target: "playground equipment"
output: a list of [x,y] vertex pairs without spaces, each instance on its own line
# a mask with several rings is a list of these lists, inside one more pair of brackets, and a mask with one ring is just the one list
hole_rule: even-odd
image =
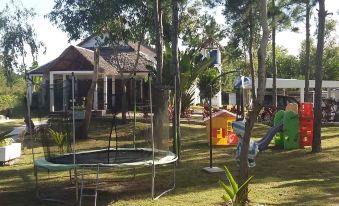
[[[40,159],[35,159],[33,147],[34,168],[34,172],[36,180],[36,192],[39,199],[55,201],[61,202],[60,200],[48,197],[42,197],[40,194],[41,188],[39,184],[40,178],[39,171],[43,170],[48,171],[69,171],[70,176],[74,175],[75,191],[75,200],[81,204],[82,197],[93,197],[96,204],[99,175],[108,169],[129,168],[134,172],[137,167],[151,167],[152,178],[150,183],[152,199],[156,199],[175,188],[175,168],[178,157],[169,150],[169,127],[168,118],[162,117],[164,127],[161,133],[153,127],[153,122],[152,88],[150,74],[148,78],[150,118],[144,119],[137,121],[136,102],[136,92],[134,92],[134,115],[133,120],[130,120],[133,129],[126,130],[132,134],[119,133],[117,127],[118,121],[117,112],[114,108],[119,105],[114,105],[112,111],[112,119],[102,118],[93,118],[91,121],[98,132],[110,132],[107,138],[107,143],[101,144],[102,138],[97,141],[92,141],[86,145],[79,143],[77,144],[76,138],[74,102],[75,90],[75,78],[72,74],[72,84],[69,84],[72,95],[72,110],[59,111],[49,118],[48,124],[43,127],[37,129],[36,135],[35,139],[40,140],[44,150],[44,157]],[[155,166],[173,164],[173,180],[169,189],[157,194],[155,188],[157,182],[156,177],[157,172]],[[84,176],[89,172],[94,173],[94,193],[83,193],[86,188]],[[61,145],[47,133],[50,128],[62,135],[65,139]],[[134,72],[131,76],[134,87],[137,76]],[[67,85],[62,82],[59,84],[54,84],[55,87],[60,86],[62,90],[65,90],[62,85]],[[106,122],[112,126],[109,128],[101,124]],[[31,114],[30,107],[28,107],[28,116],[30,119]],[[111,140],[115,140],[115,146],[111,146]],[[166,111],[161,113],[166,116]]]
[[[238,165],[240,161],[240,156],[242,145],[243,138],[245,131],[245,122],[243,121],[236,121],[232,123],[232,126],[234,131],[238,136],[239,138],[236,150],[236,161]],[[256,165],[255,160],[255,158],[258,153],[258,144],[252,141],[250,141],[248,156],[248,163],[249,167],[253,167]]]
[[230,112],[226,110],[220,110],[212,115],[212,136],[210,133],[210,117],[206,118],[204,121],[206,125],[207,132],[208,138],[212,137],[212,145],[233,145],[237,144],[238,140],[237,136],[236,135],[233,131],[232,124],[236,119],[236,114]]
[[312,146],[313,138],[313,125],[314,119],[313,104],[311,103],[305,102],[300,105],[299,112],[299,120],[300,124],[299,128],[300,130],[300,143],[299,141],[300,148],[304,148],[306,146]]
[[[252,167],[256,165],[254,159],[258,151],[262,151],[266,150],[272,139],[274,139],[275,145],[280,148],[285,149],[294,149],[303,148],[306,146],[311,146],[313,139],[313,104],[308,102],[300,104],[299,109],[297,104],[291,104],[286,107],[286,111],[281,110],[277,112],[274,118],[274,126],[268,130],[268,131],[263,137],[263,138],[256,142],[250,142],[249,153],[248,157],[249,161],[249,166]],[[245,123],[242,121],[237,121],[232,123],[233,131],[237,134],[239,138],[239,142],[237,146],[236,155],[236,161],[239,161],[240,154],[242,143],[242,138],[245,132]]]
[[287,149],[294,149],[303,148],[306,146],[311,146],[313,139],[313,104],[308,102],[300,103],[299,109],[297,113],[292,111],[278,111],[276,115],[274,120],[274,124],[283,124],[283,131],[279,131],[279,133],[275,136],[274,140],[275,144],[278,148]]

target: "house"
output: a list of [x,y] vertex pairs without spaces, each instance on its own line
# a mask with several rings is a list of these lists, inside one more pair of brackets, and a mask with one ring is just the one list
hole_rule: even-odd
[[[133,99],[133,92],[136,92],[136,98],[139,103],[145,100],[148,94],[145,79],[149,72],[149,68],[153,67],[156,62],[155,57],[156,55],[153,49],[144,45],[140,45],[140,54],[137,65],[136,62],[138,51],[138,44],[130,42],[126,44],[122,44],[117,47],[113,48],[107,46],[100,46],[100,52],[98,74],[98,81],[95,88],[93,104],[93,110],[105,110],[110,109],[114,106],[120,105],[121,98],[118,96],[123,94],[123,88],[126,92],[127,101],[131,106]],[[75,77],[75,97],[77,105],[83,105],[92,81],[92,76],[94,72],[94,50],[100,44],[102,45],[103,39],[93,35],[81,42],[76,46],[72,45],[65,49],[59,57],[29,72],[29,78],[31,79],[35,76],[43,76],[42,85],[39,103],[43,105],[49,104],[49,112],[62,111],[66,108],[68,109],[71,98],[71,77],[73,73]],[[28,89],[29,99],[32,97],[33,87],[30,85]],[[136,87],[134,90],[132,78],[136,80]],[[125,81],[125,88],[122,86]]]

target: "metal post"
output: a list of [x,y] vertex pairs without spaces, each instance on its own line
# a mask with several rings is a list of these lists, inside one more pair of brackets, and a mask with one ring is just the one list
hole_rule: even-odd
[[213,153],[212,144],[213,144],[212,137],[212,88],[215,82],[227,74],[238,72],[238,71],[234,70],[236,71],[231,71],[223,73],[211,80],[210,84],[209,85],[210,89],[209,102],[210,128],[209,127],[210,131],[209,139],[210,137],[209,146],[210,154],[209,167],[204,167],[203,170],[209,173],[223,172],[223,169],[222,169],[218,167],[213,167],[213,160],[212,162],[213,157]]
[[152,149],[152,184],[151,191],[152,199],[154,199],[155,193],[154,195],[155,187],[155,160],[154,162],[155,155],[154,134],[153,117],[152,100],[152,90],[151,88],[152,86],[150,74],[148,75],[149,83],[149,89],[150,107],[150,113],[151,127],[151,131]]
[[175,73],[174,84],[174,89],[175,87],[174,94],[174,105],[173,110],[174,114],[172,118],[173,126],[173,152],[178,155],[179,155],[178,148],[178,138],[177,129],[175,129],[179,126],[177,124],[178,116],[177,118],[178,113],[177,100],[177,80],[176,75]]
[[133,133],[133,147],[136,148],[136,73],[134,73],[133,82],[133,93],[134,109],[133,107],[134,111],[134,114],[133,119],[134,117]]
[[76,162],[76,156],[75,133],[75,99],[75,87],[74,89],[75,81],[75,77],[73,71],[72,73],[72,127],[73,145],[73,161],[75,176],[74,174],[75,180],[75,184],[76,194],[76,201],[78,201],[78,183],[77,179]]
[[212,85],[210,85],[210,89],[209,104],[210,102],[209,108],[210,124],[210,146],[209,144],[210,150],[210,168],[212,168],[212,142],[213,144],[212,137]]

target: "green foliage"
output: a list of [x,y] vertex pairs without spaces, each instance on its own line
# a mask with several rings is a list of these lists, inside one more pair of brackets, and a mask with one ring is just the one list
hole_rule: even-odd
[[185,113],[189,108],[192,104],[194,100],[194,90],[190,89],[191,90],[186,90],[186,91],[182,93],[181,100],[181,114],[185,114]]
[[42,42],[38,42],[36,39],[36,34],[32,25],[27,22],[36,15],[33,9],[29,9],[23,8],[19,1],[10,1],[0,12],[0,48],[4,48],[1,51],[2,59],[1,57],[1,62],[6,72],[5,73],[7,82],[11,82],[13,73],[15,68],[22,72],[26,66],[23,61],[20,63],[19,58],[24,59],[28,53],[26,48],[30,48],[30,53],[35,61],[36,60],[39,48],[44,46]]
[[225,190],[226,194],[225,193],[222,197],[225,202],[230,202],[233,204],[231,205],[237,206],[244,205],[246,200],[244,197],[245,197],[245,192],[247,189],[249,184],[253,177],[253,176],[250,177],[239,187],[232,175],[226,166],[224,166],[225,173],[228,179],[230,185],[226,185],[223,181],[219,180],[218,182],[221,187]]
[[62,132],[58,132],[52,129],[50,129],[48,130],[51,137],[53,138],[59,149],[59,151],[62,155],[63,151],[63,148],[65,143],[67,139],[67,135],[66,134]]
[[[200,91],[200,97],[206,99],[210,97],[210,95],[214,96],[218,91],[219,91],[220,87],[219,81],[214,82],[211,86],[213,79],[217,77],[219,73],[217,69],[215,68],[211,68],[209,69],[208,69],[203,73],[199,76],[198,85],[198,87]],[[211,90],[210,87],[212,87],[212,94],[211,95]]]
[[14,95],[0,95],[0,110],[5,110],[7,108],[11,108],[15,107],[18,104],[19,100],[18,102],[18,97]]
[[[330,40],[328,41],[333,43],[331,43],[325,44],[324,50],[323,61],[323,80],[338,80],[339,78],[339,73],[338,69],[339,65],[339,45]],[[311,40],[310,50],[310,68],[309,66],[310,72],[310,79],[315,79],[314,73],[316,64],[315,59],[316,61],[316,47],[314,43],[315,42]],[[300,62],[304,62],[305,56],[305,42],[302,42],[301,49],[299,55],[299,60]],[[304,72],[304,67],[298,66],[302,68],[300,73],[303,74]]]
[[[181,101],[181,114],[184,114],[186,110],[190,107],[194,100],[193,98],[194,92],[191,87],[193,86],[200,74],[204,73],[207,68],[211,65],[211,59],[202,58],[204,57],[200,53],[193,50],[187,50],[181,54],[179,63],[181,71],[180,77],[181,81],[180,88],[182,92]],[[173,85],[173,79],[174,81],[173,73],[171,70],[171,49],[169,45],[165,43],[164,60],[164,68],[163,77],[164,75],[163,82],[169,85]]]
[[9,145],[13,143],[13,140],[9,134],[12,131],[11,130],[1,133],[0,134],[0,147],[8,146]]
[[[148,28],[150,32],[152,20],[152,1],[133,1],[129,0],[123,1],[116,0],[110,1],[76,0],[72,1],[66,0],[54,0],[55,4],[52,10],[48,16],[50,20],[64,31],[68,33],[71,40],[76,40],[89,34],[96,34],[98,35],[109,34],[107,39],[108,43],[123,41],[123,42],[132,40],[139,41],[141,30]],[[149,33],[153,36],[153,31]]]
[[[279,78],[284,78],[288,79],[292,78],[296,78],[301,74],[300,72],[300,68],[301,64],[299,60],[296,56],[290,55],[288,53],[287,49],[284,48],[279,46],[276,46],[276,56],[277,76]],[[267,57],[266,61],[267,69],[267,76],[268,78],[272,78],[273,74],[272,68],[272,46],[270,43],[267,48]]]
[[14,142],[13,141],[11,138],[7,138],[0,140],[0,147],[2,147],[10,145]]
[[3,72],[2,68],[0,66],[0,111],[5,109],[8,108],[12,108],[16,106],[20,103],[21,103],[22,97],[24,96],[26,89],[26,85],[24,80],[21,76],[14,74],[12,76],[12,80],[10,84],[7,83],[7,79]]

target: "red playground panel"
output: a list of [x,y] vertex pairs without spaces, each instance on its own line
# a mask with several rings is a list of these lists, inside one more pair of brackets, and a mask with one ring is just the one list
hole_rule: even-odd
[[238,139],[237,135],[233,132],[230,132],[228,136],[228,144],[233,145],[234,143],[234,145],[238,143]]
[[300,123],[299,127],[300,133],[300,138],[299,140],[300,148],[304,148],[306,146],[312,146],[313,136],[313,120],[314,122],[313,104],[309,102],[304,102],[306,103],[301,103],[299,109],[299,117]]

